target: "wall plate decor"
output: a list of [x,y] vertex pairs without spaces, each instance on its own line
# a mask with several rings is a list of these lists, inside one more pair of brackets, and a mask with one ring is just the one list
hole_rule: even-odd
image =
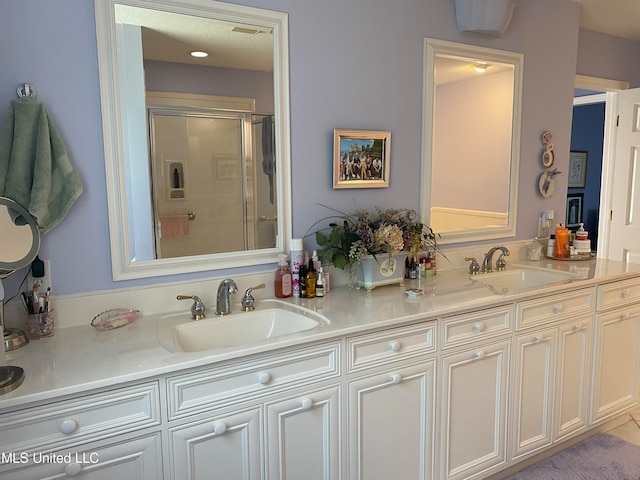
[[542,154],[541,159],[542,163],[545,168],[550,168],[554,164],[555,158],[553,147],[553,133],[550,131],[545,131],[542,136],[542,141],[545,148]]
[[561,173],[557,169],[544,171],[539,177],[538,186],[540,192],[543,197],[547,198],[551,197],[554,193],[556,187],[555,176]]
[[343,130],[336,129],[334,135],[333,182],[333,189],[352,188],[384,188],[389,187],[390,156],[390,141],[391,133],[387,131]]

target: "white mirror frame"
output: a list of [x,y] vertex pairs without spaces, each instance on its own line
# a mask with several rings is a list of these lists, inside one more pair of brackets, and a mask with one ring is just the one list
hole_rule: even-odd
[[[291,186],[289,98],[288,31],[288,15],[284,13],[236,5],[210,0],[94,0],[95,8],[104,146],[113,280],[123,280],[204,271],[208,271],[272,263],[277,263],[279,254],[286,253],[291,235]],[[125,178],[125,153],[123,149],[123,139],[117,55],[116,51],[115,4],[160,10],[187,15],[193,15],[243,24],[248,24],[272,29],[274,41],[274,112],[276,120],[275,131],[276,138],[278,226],[276,248],[152,260],[135,260],[130,244],[127,213]]]
[[[516,220],[518,191],[522,95],[524,54],[470,45],[427,38],[424,42],[424,77],[422,158],[421,185],[421,217],[424,224],[430,223],[432,147],[434,122],[435,64],[437,54],[483,58],[490,61],[512,64],[514,68],[514,88],[511,144],[510,183],[508,204],[509,212],[507,225],[503,226],[450,232],[438,232],[441,236],[438,243],[449,244],[499,238],[515,237],[516,233]],[[478,194],[486,186],[479,185]]]

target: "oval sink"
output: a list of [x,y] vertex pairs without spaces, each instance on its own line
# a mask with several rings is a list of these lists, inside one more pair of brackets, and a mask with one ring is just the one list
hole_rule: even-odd
[[[191,320],[169,326],[159,326],[159,336],[162,344],[172,350],[184,352],[194,352],[249,344],[309,330],[329,324],[328,319],[310,310],[285,303],[268,300],[256,304],[256,310],[248,312],[235,312],[223,317],[208,317],[203,320],[195,321]],[[163,334],[160,330],[163,328],[169,330]],[[170,339],[170,345],[166,344]]]
[[509,291],[514,291],[551,285],[568,283],[574,280],[581,278],[578,274],[547,269],[523,267],[518,266],[504,271],[488,273],[470,277],[474,281],[480,283],[497,290],[502,290],[493,293],[505,294]]

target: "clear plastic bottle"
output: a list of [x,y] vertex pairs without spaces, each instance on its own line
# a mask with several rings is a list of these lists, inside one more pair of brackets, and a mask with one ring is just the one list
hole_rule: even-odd
[[293,292],[292,289],[292,275],[289,269],[285,255],[279,255],[279,264],[274,276],[274,286],[275,296],[279,298],[286,298],[291,296]]

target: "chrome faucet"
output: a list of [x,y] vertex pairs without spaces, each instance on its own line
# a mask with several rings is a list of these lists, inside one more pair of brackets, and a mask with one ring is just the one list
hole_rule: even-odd
[[502,246],[496,246],[498,247],[493,247],[485,254],[482,266],[481,272],[484,273],[492,272],[492,266],[493,256],[496,250],[502,250],[501,261],[497,267],[499,271],[500,270],[504,270],[506,267],[506,262],[503,257],[510,255],[510,251],[506,247]]
[[246,312],[247,311],[252,311],[256,308],[254,306],[255,300],[252,295],[252,291],[258,289],[265,288],[266,285],[264,283],[247,289],[241,300],[241,310]]
[[230,279],[226,279],[220,282],[217,292],[216,303],[216,309],[215,313],[219,316],[229,314],[231,311],[230,299],[229,294],[235,294],[238,290],[237,286],[234,280]]

